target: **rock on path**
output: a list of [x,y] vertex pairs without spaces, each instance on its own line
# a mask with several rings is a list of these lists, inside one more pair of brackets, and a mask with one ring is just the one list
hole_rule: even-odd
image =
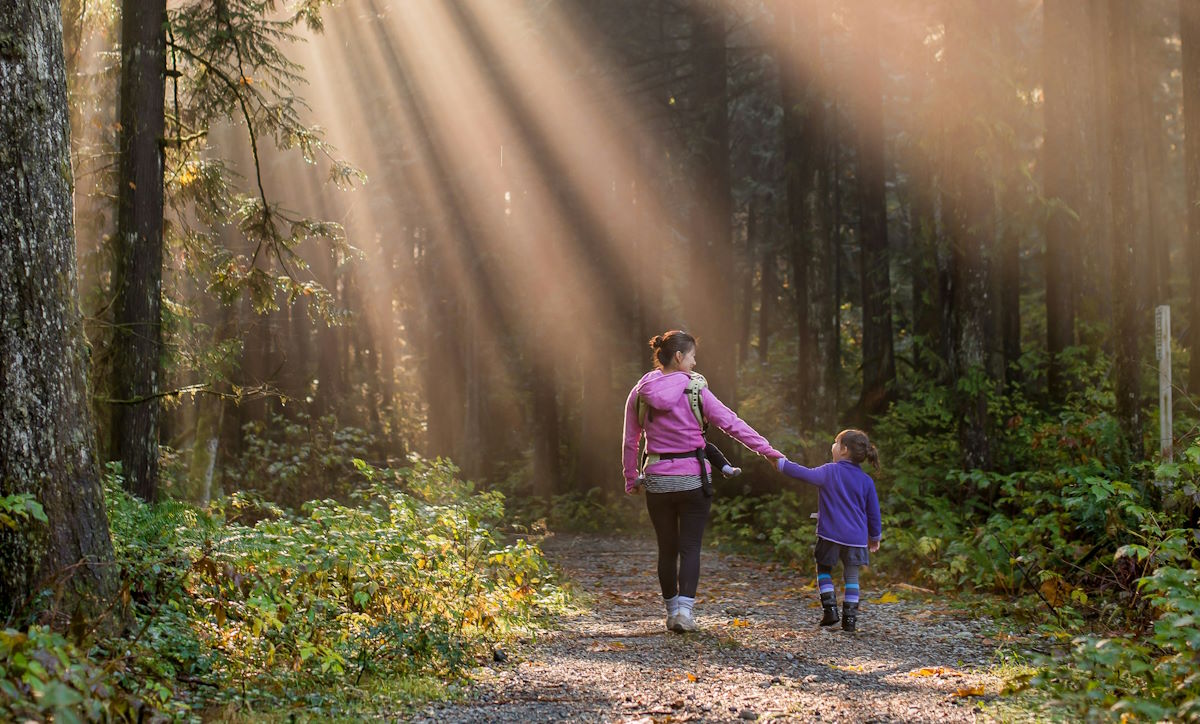
[[986,671],[994,647],[980,630],[989,622],[964,618],[948,610],[935,596],[890,595],[871,589],[871,577],[863,577],[864,594],[857,635],[815,626],[820,617],[811,575],[711,550],[704,551],[696,615],[703,632],[686,636],[667,632],[656,576],[656,553],[653,540],[556,535],[541,545],[567,578],[590,594],[589,611],[563,619],[560,629],[543,635],[475,673],[476,687],[466,701],[431,707],[417,713],[416,721],[459,722],[633,722],[738,721],[777,719],[830,722],[964,722],[982,718],[974,703],[997,692],[1001,681]]

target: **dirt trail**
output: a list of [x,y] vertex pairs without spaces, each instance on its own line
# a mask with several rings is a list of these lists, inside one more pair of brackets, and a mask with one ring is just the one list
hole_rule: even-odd
[[995,694],[1001,682],[986,670],[995,646],[984,634],[988,622],[958,616],[933,597],[907,591],[871,590],[872,578],[865,576],[858,634],[816,627],[820,615],[810,577],[783,568],[709,550],[704,553],[696,614],[703,632],[684,636],[667,632],[655,572],[656,552],[652,540],[560,536],[544,541],[543,548],[569,579],[592,596],[589,612],[563,620],[561,629],[541,636],[478,673],[476,691],[466,702],[432,707],[418,713],[417,721],[490,722],[588,721],[627,722],[737,721],[779,719],[831,722],[954,722],[983,720],[976,703]]

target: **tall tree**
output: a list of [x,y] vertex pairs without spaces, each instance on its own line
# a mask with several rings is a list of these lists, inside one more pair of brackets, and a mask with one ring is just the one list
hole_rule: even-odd
[[862,392],[858,408],[863,415],[877,415],[885,409],[891,396],[896,373],[893,341],[889,246],[885,188],[886,180],[882,93],[882,72],[879,55],[879,16],[881,4],[859,0],[855,19],[858,25],[855,94],[859,195],[861,210],[860,276],[862,288]]
[[1180,27],[1183,61],[1183,94],[1185,133],[1184,163],[1186,184],[1185,195],[1187,214],[1187,258],[1189,266],[1189,298],[1188,305],[1191,334],[1190,344],[1191,356],[1188,390],[1194,396],[1200,394],[1200,0],[1180,0]]
[[1136,70],[1133,65],[1133,42],[1131,24],[1135,9],[1123,0],[1109,0],[1107,6],[1109,14],[1107,51],[1108,67],[1108,107],[1110,115],[1110,155],[1109,206],[1111,215],[1112,289],[1116,411],[1126,450],[1133,461],[1143,458],[1141,403],[1139,389],[1139,300],[1134,285],[1134,276],[1138,267],[1138,240],[1142,238],[1136,224],[1132,183],[1139,124],[1136,109]]
[[820,55],[817,4],[812,0],[801,2],[781,2],[776,5],[776,22],[780,25],[779,44],[784,50],[780,57],[779,68],[785,178],[788,240],[798,344],[795,391],[795,404],[807,423],[812,424],[814,379],[818,369],[816,336],[811,313],[813,302],[808,280],[814,255],[810,196],[813,190],[815,174],[823,149],[819,139],[824,129],[824,102],[819,92],[817,66]]
[[737,399],[735,366],[737,337],[734,328],[732,226],[732,206],[728,109],[726,27],[725,4],[712,0],[694,0],[691,50],[695,107],[700,116],[700,126],[695,143],[696,155],[696,197],[699,207],[694,209],[690,227],[694,246],[693,257],[699,267],[689,283],[695,320],[690,331],[705,340],[703,368],[713,389],[727,403],[733,405]]
[[0,496],[28,494],[43,507],[47,521],[27,518],[0,529],[0,616],[8,616],[29,601],[30,594],[47,585],[61,585],[71,601],[84,604],[113,593],[116,577],[85,383],[87,353],[77,299],[69,130],[60,4],[46,0],[23,0],[6,4],[0,16],[0,198],[0,378]]
[[990,256],[994,211],[993,192],[985,169],[977,160],[985,141],[980,119],[987,117],[980,90],[975,82],[986,51],[981,41],[981,25],[978,11],[966,3],[947,5],[945,63],[946,72],[943,117],[945,121],[945,203],[947,214],[947,234],[950,245],[951,291],[949,303],[951,320],[950,361],[963,462],[966,469],[991,468],[992,454],[988,426],[988,386],[997,373],[991,360],[995,335],[995,325],[991,301]]
[[1071,61],[1086,57],[1089,51],[1089,5],[1069,0],[1045,0],[1043,7],[1044,29],[1044,97],[1045,135],[1042,160],[1044,193],[1048,206],[1045,222],[1045,274],[1047,333],[1047,349],[1049,357],[1048,390],[1051,399],[1063,401],[1068,382],[1064,375],[1062,352],[1075,343],[1075,324],[1077,288],[1084,229],[1080,219],[1086,208],[1086,189],[1083,163],[1088,154],[1082,119],[1087,117],[1088,85],[1079,78],[1081,63]]
[[161,303],[163,252],[163,167],[165,40],[166,0],[125,0],[122,9],[118,203],[114,285],[116,311],[113,366],[114,415],[110,450],[121,460],[128,488],[146,501],[155,500],[158,485],[159,389],[161,378]]

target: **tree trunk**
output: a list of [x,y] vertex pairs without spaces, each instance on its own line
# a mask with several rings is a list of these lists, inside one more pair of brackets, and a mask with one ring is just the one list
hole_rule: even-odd
[[68,613],[77,609],[87,615],[100,611],[114,591],[117,577],[105,508],[86,384],[87,350],[77,298],[69,128],[60,8],[57,2],[8,2],[0,20],[0,331],[0,496],[29,494],[40,503],[48,520],[20,519],[16,528],[0,526],[0,615],[6,619],[22,609],[36,592],[48,587],[63,595]]
[[690,332],[703,340],[704,372],[714,392],[730,406],[736,406],[736,332],[734,328],[731,212],[732,206],[729,138],[726,51],[726,18],[723,4],[709,0],[695,0],[691,50],[695,84],[695,105],[702,118],[697,148],[696,196],[699,208],[693,209],[691,232],[694,247],[693,254],[699,269],[690,282],[692,303],[688,318],[694,320]]
[[1043,152],[1043,188],[1049,204],[1045,225],[1045,275],[1049,398],[1060,403],[1065,399],[1069,381],[1064,375],[1062,351],[1075,344],[1075,320],[1084,227],[1080,220],[1087,207],[1083,162],[1088,151],[1080,117],[1085,119],[1088,105],[1087,83],[1080,76],[1079,58],[1087,57],[1090,20],[1087,5],[1071,0],[1046,0],[1043,7],[1045,34],[1044,48],[1045,138]]
[[950,356],[963,465],[967,469],[990,469],[993,460],[988,430],[989,342],[995,339],[995,327],[989,295],[991,289],[988,251],[993,242],[993,193],[984,169],[977,160],[978,149],[984,144],[979,119],[986,116],[981,90],[973,84],[986,49],[979,47],[978,15],[964,4],[954,6],[946,23],[946,55],[948,97],[953,99],[945,110],[946,205],[951,269],[950,315],[952,332]]
[[807,0],[803,2],[782,2],[777,5],[777,21],[783,25],[780,41],[785,49],[780,58],[779,66],[784,164],[786,171],[787,244],[790,254],[798,348],[794,400],[804,428],[814,423],[813,389],[818,367],[817,336],[811,317],[813,302],[809,281],[810,268],[813,261],[811,194],[821,145],[818,139],[823,134],[824,106],[818,88],[818,64],[820,56],[820,45],[817,5]]
[[[750,339],[751,335],[755,269],[753,263],[756,251],[761,251],[762,247],[757,238],[757,221],[754,202],[750,201],[747,205],[746,238],[743,257],[747,262],[742,277],[742,288],[739,320],[738,325],[738,368],[742,367],[749,357]],[[765,277],[761,283],[765,286]]]
[[1112,291],[1116,411],[1126,449],[1132,460],[1143,459],[1141,407],[1139,389],[1139,311],[1133,277],[1137,269],[1138,241],[1143,238],[1136,226],[1132,181],[1136,161],[1134,157],[1138,119],[1130,110],[1136,107],[1137,94],[1131,32],[1132,8],[1125,0],[1109,0],[1108,87],[1107,98],[1111,124],[1109,202],[1111,218],[1112,275],[1110,287]]
[[1194,397],[1200,396],[1200,0],[1180,0],[1180,20],[1183,63],[1183,92],[1185,135],[1184,161],[1186,185],[1187,231],[1187,259],[1190,267],[1188,304],[1191,334],[1190,341],[1191,358],[1187,392]]
[[878,6],[866,0],[859,0],[857,7],[858,39],[856,100],[855,107],[857,134],[858,179],[860,192],[862,236],[859,261],[862,290],[862,392],[858,407],[863,415],[877,415],[885,410],[891,397],[896,374],[892,330],[890,263],[886,209],[884,139],[881,75],[878,46]]
[[127,488],[146,501],[155,500],[158,486],[159,390],[161,374],[161,297],[163,254],[163,159],[165,40],[166,0],[126,0],[122,9],[122,54],[119,112],[120,126],[115,285],[116,333],[114,341],[113,387],[116,403],[112,449],[122,462]]

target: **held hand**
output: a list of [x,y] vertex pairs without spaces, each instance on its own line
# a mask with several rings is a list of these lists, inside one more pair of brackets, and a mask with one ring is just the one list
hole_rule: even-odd
[[880,541],[876,540],[874,541],[870,541],[868,545],[868,550],[873,553],[878,551],[880,547]]

